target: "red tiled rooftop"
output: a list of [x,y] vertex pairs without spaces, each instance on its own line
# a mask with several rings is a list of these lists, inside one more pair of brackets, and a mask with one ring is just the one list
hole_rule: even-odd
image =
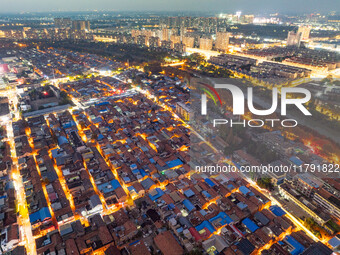
[[184,251],[183,249],[176,240],[173,235],[170,231],[166,231],[157,235],[154,239],[154,241],[157,246],[162,252],[165,255],[180,255],[184,253]]

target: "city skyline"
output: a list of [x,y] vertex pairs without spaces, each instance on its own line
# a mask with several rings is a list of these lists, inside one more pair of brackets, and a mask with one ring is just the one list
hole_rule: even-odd
[[226,1],[216,0],[209,2],[200,0],[196,1],[191,0],[181,1],[177,0],[169,2],[150,0],[143,1],[137,0],[127,2],[103,0],[94,2],[88,1],[70,1],[63,0],[58,2],[35,0],[29,2],[22,0],[13,0],[15,1],[1,3],[1,8],[0,13],[42,12],[95,11],[163,11],[184,12],[188,11],[209,12],[226,12],[241,11],[247,13],[257,13],[261,14],[266,13],[280,12],[285,13],[309,13],[314,12],[325,13],[340,9],[340,3],[335,0],[328,0],[321,2],[314,0],[310,0],[308,5],[302,0],[275,1],[263,0],[254,1],[244,0],[239,1],[231,0]]

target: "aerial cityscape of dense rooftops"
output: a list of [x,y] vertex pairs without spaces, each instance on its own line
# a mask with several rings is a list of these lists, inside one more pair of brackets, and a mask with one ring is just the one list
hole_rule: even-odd
[[[276,14],[260,15],[238,13],[200,16],[178,16],[142,14],[121,15],[99,13],[76,15],[56,14],[52,16],[0,15],[0,225],[1,229],[0,254],[160,254],[169,255],[192,254],[293,254],[312,254],[329,255],[340,250],[339,122],[340,118],[340,94],[339,19],[336,13],[293,16]],[[313,113],[313,119],[304,118],[299,126],[292,128],[273,127],[247,128],[230,127],[216,131],[206,117],[198,113],[191,101],[194,96],[192,79],[230,78],[252,87],[257,93],[256,107],[266,107],[272,88],[305,88],[311,91],[313,100],[305,107]],[[240,171],[244,169],[263,166],[281,166],[281,171],[262,173]],[[209,172],[196,166],[217,164],[237,170],[230,172]],[[213,113],[219,118],[232,115],[231,102],[222,111]],[[324,166],[332,166],[332,171],[316,171]],[[255,118],[247,109],[244,119]],[[283,171],[287,166],[300,171]],[[281,118],[274,112],[272,118]],[[208,102],[214,104],[212,95]],[[315,166],[314,171],[306,169]]]

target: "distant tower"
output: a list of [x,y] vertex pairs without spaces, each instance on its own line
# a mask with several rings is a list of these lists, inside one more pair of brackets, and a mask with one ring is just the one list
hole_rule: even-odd
[[162,40],[168,41],[169,39],[169,29],[167,28],[163,28],[162,31]]
[[199,41],[199,48],[203,50],[211,50],[212,48],[212,39],[208,38],[200,38]]
[[237,22],[240,22],[240,20],[242,12],[240,11],[238,11],[236,12]]
[[180,38],[181,42],[182,42],[185,35],[185,31],[186,33],[185,29],[186,30],[184,26],[181,26],[180,31]]
[[289,31],[288,33],[287,42],[287,46],[295,46],[299,47],[301,42],[301,34],[302,36],[301,32],[299,33],[300,32]]
[[301,26],[298,28],[298,32],[296,33],[301,33],[301,40],[304,41],[308,40],[310,35],[311,28],[308,26]]
[[55,27],[58,28],[67,28],[71,27],[72,22],[70,18],[55,18],[54,21]]
[[229,41],[230,33],[226,32],[217,32],[216,35],[216,42],[215,46],[216,50],[225,51],[223,52],[227,51],[229,43]]

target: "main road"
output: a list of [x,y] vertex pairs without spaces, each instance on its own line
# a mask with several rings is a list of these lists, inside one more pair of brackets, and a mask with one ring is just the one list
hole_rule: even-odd
[[13,127],[12,128],[13,120],[18,120],[20,115],[17,106],[17,101],[16,92],[13,88],[6,91],[3,95],[4,96],[8,97],[13,106],[12,116],[2,124],[6,125],[7,136],[8,142],[10,146],[12,162],[11,172],[11,176],[10,176],[13,181],[15,189],[18,212],[19,212],[17,219],[19,225],[21,241],[20,243],[24,245],[28,254],[33,255],[37,254],[36,249],[35,240],[33,236],[31,225],[29,217],[29,212],[28,207],[26,201],[26,197],[24,185],[20,173],[20,168],[18,165],[18,161],[16,153],[14,138]]

